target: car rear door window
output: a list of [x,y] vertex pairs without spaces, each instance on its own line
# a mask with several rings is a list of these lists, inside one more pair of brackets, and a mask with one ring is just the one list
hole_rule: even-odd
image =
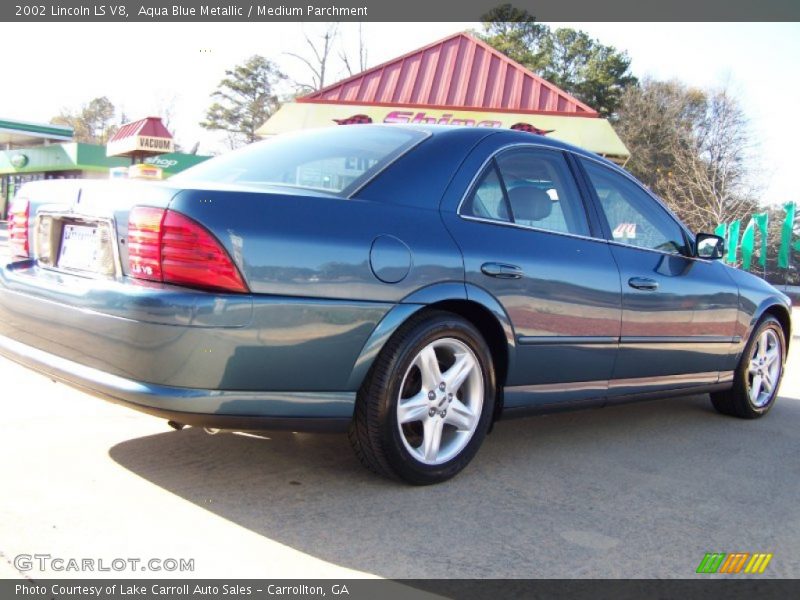
[[580,159],[599,200],[600,206],[607,220],[612,235],[611,240],[632,246],[674,254],[685,254],[686,242],[680,225],[645,191],[629,179],[591,160]]
[[583,204],[562,153],[538,149],[520,149],[503,152],[494,159],[467,198],[462,209],[461,215],[507,222],[542,230],[588,236],[589,228]]
[[509,222],[511,221],[510,212],[507,199],[497,171],[496,165],[492,162],[480,179],[473,193],[469,196],[462,213],[479,218]]

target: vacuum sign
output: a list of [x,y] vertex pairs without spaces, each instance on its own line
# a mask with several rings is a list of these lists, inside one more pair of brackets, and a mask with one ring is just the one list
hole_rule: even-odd
[[144,152],[159,153],[170,153],[174,151],[174,142],[171,138],[167,138],[148,136],[132,136],[111,142],[107,146],[107,154],[110,156],[140,151]]

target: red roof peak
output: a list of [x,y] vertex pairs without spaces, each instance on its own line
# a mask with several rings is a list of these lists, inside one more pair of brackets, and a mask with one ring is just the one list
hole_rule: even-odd
[[172,135],[164,125],[160,117],[152,116],[121,125],[109,142],[113,142],[133,136],[145,136],[172,139]]
[[596,117],[598,112],[506,56],[483,41],[465,32],[460,32],[299,98],[298,102],[399,106],[403,105],[436,108],[483,110],[500,110],[524,113],[553,113]]

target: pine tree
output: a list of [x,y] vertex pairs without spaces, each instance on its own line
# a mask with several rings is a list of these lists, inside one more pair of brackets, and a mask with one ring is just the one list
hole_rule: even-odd
[[229,144],[232,148],[259,140],[256,132],[277,109],[280,105],[277,88],[286,77],[273,62],[261,56],[254,55],[242,64],[226,71],[224,77],[211,97],[217,99],[208,109],[205,120],[199,124],[209,130],[227,131]]

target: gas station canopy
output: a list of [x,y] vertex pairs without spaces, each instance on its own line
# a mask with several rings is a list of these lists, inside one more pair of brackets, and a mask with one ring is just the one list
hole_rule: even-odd
[[59,125],[33,123],[22,121],[15,121],[0,119],[0,149],[9,149],[53,143],[71,141],[73,136],[73,128]]

